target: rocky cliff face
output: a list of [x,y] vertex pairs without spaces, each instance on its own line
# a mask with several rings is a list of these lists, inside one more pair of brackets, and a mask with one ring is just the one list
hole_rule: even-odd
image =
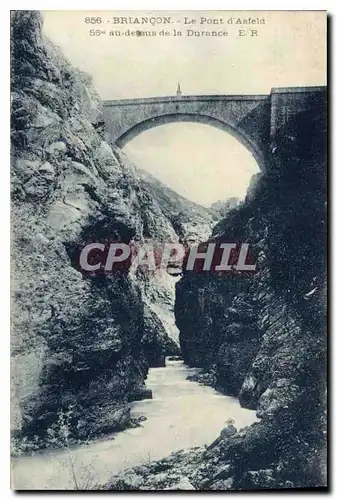
[[[325,143],[326,137],[325,104],[322,100],[320,116],[304,112],[293,126],[290,121],[286,131],[281,130],[275,140],[278,146],[270,156],[268,171],[259,181],[242,206],[232,210],[226,219],[215,227],[213,240],[223,242],[239,241],[252,243],[258,258],[258,272],[253,276],[222,277],[197,275],[187,272],[177,286],[176,314],[185,361],[211,372],[212,384],[227,393],[238,396],[243,406],[256,409],[261,422],[241,435],[223,444],[220,452],[221,458],[230,460],[234,452],[241,461],[232,472],[237,487],[262,487],[284,485],[307,486],[324,484],[324,459],[325,441],[324,390],[326,373],[325,360],[325,195]],[[259,470],[268,467],[268,480],[257,474],[253,481],[249,469]]]
[[149,184],[145,188],[140,174],[119,149],[109,146],[102,138],[97,123],[101,114],[100,101],[91,84],[90,78],[72,67],[59,51],[41,34],[42,20],[39,13],[32,11],[17,11],[12,14],[12,290],[13,297],[12,358],[13,399],[12,426],[16,434],[30,443],[30,450],[45,445],[56,446],[66,430],[67,439],[84,439],[132,425],[128,404],[130,400],[151,396],[144,383],[149,365],[154,365],[167,353],[177,353],[177,345],[170,338],[156,311],[149,306],[146,298],[147,278],[139,276],[109,277],[83,277],[74,264],[75,251],[89,241],[119,240],[126,243],[147,238],[178,238],[171,220],[161,209]]

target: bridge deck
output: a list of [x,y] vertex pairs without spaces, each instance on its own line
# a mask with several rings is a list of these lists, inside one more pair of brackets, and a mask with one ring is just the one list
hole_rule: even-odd
[[199,95],[177,96],[171,96],[153,97],[130,99],[111,100],[107,100],[103,101],[105,106],[119,106],[137,104],[135,105],[143,104],[177,102],[209,101],[259,101],[268,99],[271,95],[260,94],[262,95]]

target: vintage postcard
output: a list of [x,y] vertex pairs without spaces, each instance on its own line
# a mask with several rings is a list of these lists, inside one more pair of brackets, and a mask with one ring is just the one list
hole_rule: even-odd
[[11,343],[11,483],[14,490],[211,491],[327,489],[326,199],[327,111],[326,11],[11,11],[11,261],[12,322]]

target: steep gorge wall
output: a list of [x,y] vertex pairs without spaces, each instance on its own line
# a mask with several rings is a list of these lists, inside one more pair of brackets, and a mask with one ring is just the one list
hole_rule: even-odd
[[[256,409],[261,421],[246,432],[224,442],[213,452],[208,452],[208,460],[212,461],[216,453],[233,465],[234,487],[317,486],[325,484],[326,439],[325,404],[326,361],[325,288],[325,260],[326,141],[325,102],[324,98],[317,104],[315,113],[305,110],[274,137],[276,147],[270,155],[268,173],[261,177],[243,205],[231,211],[227,217],[215,227],[212,242],[247,242],[252,245],[258,260],[258,272],[253,276],[219,276],[186,272],[176,287],[176,317],[184,359],[190,364],[201,367],[210,372],[212,384],[228,394],[238,396],[243,406]],[[222,489],[216,481],[209,480],[207,485],[215,489]],[[268,473],[252,474],[262,469],[268,469]]]
[[163,240],[178,237],[170,221],[162,211],[159,204],[144,187],[139,173],[120,150],[107,144],[102,138],[97,123],[101,114],[101,104],[88,76],[73,68],[54,45],[42,33],[42,17],[37,11],[16,11],[12,13],[11,41],[12,73],[11,77],[12,103],[11,139],[12,147],[12,427],[22,449],[37,449],[43,445],[58,446],[65,426],[70,439],[81,440],[132,425],[128,401],[150,396],[144,382],[149,366],[156,364],[165,353],[177,353],[177,347],[169,337],[160,319],[144,300],[145,276],[105,277],[85,277],[75,268],[76,252],[89,241],[119,240],[123,242],[140,241],[150,236]]

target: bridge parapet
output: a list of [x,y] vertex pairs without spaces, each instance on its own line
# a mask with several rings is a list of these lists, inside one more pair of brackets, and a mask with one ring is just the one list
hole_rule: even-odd
[[206,101],[250,101],[255,100],[259,101],[262,99],[267,99],[269,95],[257,95],[191,95],[150,97],[142,98],[129,99],[111,100],[105,100],[103,105],[107,107],[112,106],[119,106],[140,105],[144,104],[147,105],[152,103],[156,104],[161,103],[168,103],[172,102],[177,103],[181,102]]

